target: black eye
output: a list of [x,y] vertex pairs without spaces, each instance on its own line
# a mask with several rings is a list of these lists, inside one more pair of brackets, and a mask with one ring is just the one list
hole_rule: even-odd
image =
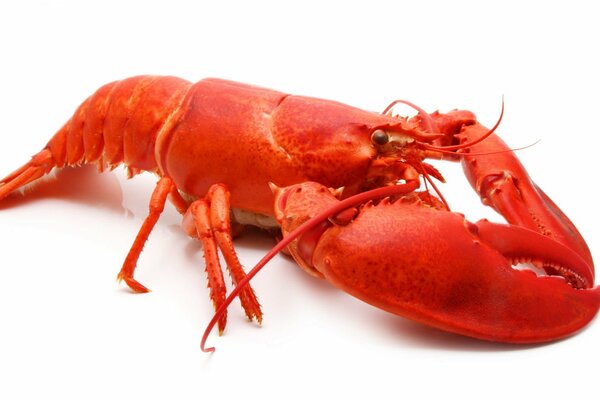
[[388,143],[389,142],[389,138],[388,134],[384,131],[380,129],[377,129],[372,133],[371,140],[374,144],[380,145],[384,145]]

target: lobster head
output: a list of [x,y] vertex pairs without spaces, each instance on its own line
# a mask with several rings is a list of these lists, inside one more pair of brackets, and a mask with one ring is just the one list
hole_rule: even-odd
[[[306,180],[317,181],[329,187],[345,187],[345,197],[369,189],[395,183],[400,180],[413,179],[421,172],[424,158],[441,158],[441,153],[432,150],[432,146],[453,141],[453,131],[442,121],[435,120],[424,112],[412,118],[386,115],[354,108],[333,101],[296,96],[290,96],[280,103],[269,120],[272,137],[278,148],[284,150],[289,161],[301,167]],[[432,169],[428,173],[439,179],[441,175]],[[278,184],[289,184],[293,182],[283,180]],[[475,119],[471,113],[468,118]]]

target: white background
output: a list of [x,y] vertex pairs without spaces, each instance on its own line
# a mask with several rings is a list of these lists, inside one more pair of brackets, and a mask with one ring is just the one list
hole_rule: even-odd
[[[598,391],[597,359],[600,355],[600,323],[595,321],[579,335],[550,345],[524,347],[486,343],[438,332],[374,309],[301,272],[291,261],[279,256],[253,281],[266,315],[261,328],[245,321],[237,302],[231,307],[227,334],[208,338],[218,351],[210,356],[199,351],[200,336],[211,315],[200,245],[185,236],[179,226],[180,218],[170,205],[153,232],[139,263],[139,279],[154,291],[148,295],[134,295],[113,280],[145,215],[154,177],[146,175],[126,182],[122,171],[100,175],[86,170],[70,174],[21,201],[4,201],[0,215],[0,398],[207,398],[242,394],[248,398],[334,396],[338,398],[422,398],[431,395],[468,398],[544,397],[586,396]],[[501,95],[506,95],[506,114],[499,132],[513,148],[542,142],[518,153],[536,182],[562,207],[586,237],[594,255],[600,254],[595,193],[600,81],[598,56],[599,16],[592,2],[505,2],[426,1],[254,2],[99,2],[93,5],[78,1],[34,2],[2,2],[0,13],[0,176],[13,170],[41,148],[83,99],[104,83],[136,74],[170,74],[193,80],[214,75],[300,94],[331,98],[371,110],[381,110],[394,98],[408,99],[431,111],[459,108],[473,110],[484,123],[492,126],[499,113]],[[475,220],[485,215],[492,218],[465,183],[458,165],[440,164],[450,183],[441,187],[454,209]],[[236,242],[243,264],[252,266],[273,243],[269,237],[249,235]]]

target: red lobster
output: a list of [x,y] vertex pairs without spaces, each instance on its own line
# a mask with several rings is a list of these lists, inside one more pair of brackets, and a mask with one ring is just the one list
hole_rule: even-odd
[[[473,113],[462,111],[428,114],[418,108],[415,118],[393,117],[390,113],[376,114],[328,100],[289,95],[266,89],[211,78],[194,84],[175,77],[141,76],[106,84],[81,104],[73,116],[29,162],[0,181],[0,200],[58,168],[94,163],[101,171],[125,164],[129,177],[146,170],[160,177],[150,200],[150,210],[117,277],[138,293],[148,290],[134,279],[134,270],[143,246],[169,198],[182,215],[185,232],[203,243],[211,299],[218,311],[213,321],[222,333],[226,324],[226,290],[217,250],[223,255],[247,317],[262,322],[262,311],[233,248],[232,237],[244,224],[282,231],[287,237],[282,241],[303,269],[378,307],[450,331],[489,340],[513,342],[537,342],[557,339],[576,332],[591,320],[600,306],[600,288],[593,288],[594,274],[591,252],[572,223],[530,179],[518,159],[494,133],[478,123]],[[462,160],[468,179],[484,202],[500,212],[512,225],[468,222],[427,191],[417,191],[421,180],[435,188],[431,176],[443,182],[442,174],[423,160],[427,158]],[[530,260],[545,269],[548,278],[511,269],[510,263]],[[393,199],[361,204],[382,194]],[[326,187],[339,188],[333,195]]]

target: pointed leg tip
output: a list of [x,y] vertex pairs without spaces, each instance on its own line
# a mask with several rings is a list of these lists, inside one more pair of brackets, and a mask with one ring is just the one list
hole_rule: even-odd
[[221,336],[222,336],[226,328],[226,320],[224,321],[219,321],[218,324],[218,335]]
[[262,312],[260,304],[252,288],[249,285],[244,288],[240,294],[239,298],[243,308],[247,317],[251,322],[255,320],[260,324],[262,323]]
[[258,325],[262,325],[263,319],[263,314],[259,304],[257,307],[257,309],[254,313],[254,318],[255,318]]
[[256,321],[260,326],[262,323],[263,318],[262,317],[262,313],[259,308],[258,312],[256,311],[248,311],[246,312],[246,316],[250,322]]
[[151,289],[149,289],[131,277],[126,276],[120,273],[116,278],[118,282],[120,282],[124,281],[133,292],[138,293],[149,293]]
[[262,313],[259,309],[258,312],[254,311],[248,312],[247,311],[246,316],[250,322],[253,322],[255,321],[259,324],[257,325],[262,325],[263,317],[262,318]]

